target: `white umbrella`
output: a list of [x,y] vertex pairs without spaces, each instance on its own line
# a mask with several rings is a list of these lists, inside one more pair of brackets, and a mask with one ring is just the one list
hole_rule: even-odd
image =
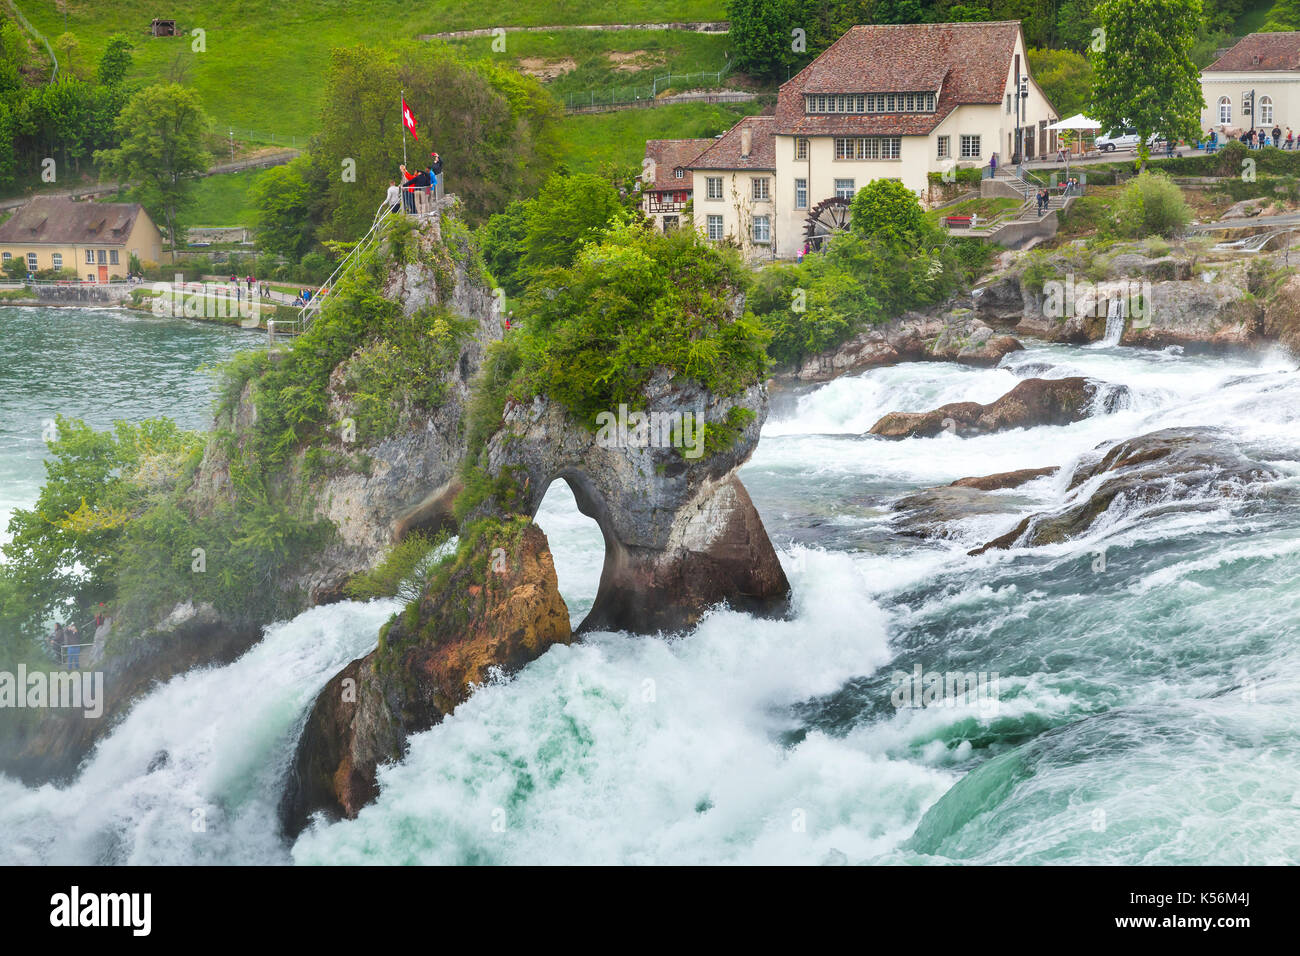
[[1048,126],[1048,130],[1096,130],[1101,128],[1100,122],[1085,117],[1081,112],[1071,117]]
[[[1095,131],[1101,128],[1101,124],[1097,121],[1088,118],[1081,113],[1077,113],[1073,116],[1048,126],[1048,130],[1064,130]],[[1066,175],[1068,181],[1069,171],[1069,155],[1067,151],[1066,158]]]

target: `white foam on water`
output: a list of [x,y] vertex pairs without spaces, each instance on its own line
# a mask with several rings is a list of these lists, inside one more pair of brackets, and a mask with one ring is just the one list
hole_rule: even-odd
[[28,788],[0,776],[0,829],[10,837],[0,843],[0,863],[101,864],[287,863],[287,858],[277,834],[281,785],[302,721],[321,687],[345,664],[374,647],[380,625],[399,607],[395,601],[347,602],[314,609],[268,629],[264,639],[231,665],[193,671],[171,680],[142,699],[89,757],[76,781],[67,787]]

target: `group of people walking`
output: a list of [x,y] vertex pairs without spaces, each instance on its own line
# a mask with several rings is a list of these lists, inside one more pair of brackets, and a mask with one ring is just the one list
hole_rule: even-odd
[[405,164],[400,164],[401,185],[396,179],[390,180],[385,200],[385,204],[391,212],[397,212],[401,208],[407,213],[413,215],[426,210],[433,199],[441,197],[440,176],[444,167],[438,152],[432,152],[424,170],[409,170]]
[[241,293],[246,286],[250,298],[255,294],[259,296],[269,296],[271,290],[268,282],[255,279],[250,273],[242,281],[236,274],[231,274],[228,279],[229,285],[235,289],[237,294]]

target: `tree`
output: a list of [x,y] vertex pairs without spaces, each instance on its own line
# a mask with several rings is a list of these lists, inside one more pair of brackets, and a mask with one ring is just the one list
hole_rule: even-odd
[[1103,0],[1095,10],[1104,33],[1099,50],[1091,57],[1095,73],[1091,94],[1091,116],[1108,129],[1135,128],[1140,138],[1139,161],[1144,170],[1148,156],[1147,140],[1155,133],[1172,139],[1197,136],[1203,103],[1198,72],[1191,54],[1202,18],[1201,0]]
[[130,99],[118,117],[116,126],[121,138],[121,146],[116,149],[98,151],[95,156],[107,172],[123,181],[137,181],[140,201],[154,218],[164,221],[174,246],[180,239],[180,216],[191,202],[194,181],[208,169],[211,158],[202,145],[202,137],[209,127],[209,122],[194,91],[175,85],[154,85],[141,90]]
[[850,205],[850,227],[854,233],[891,244],[904,243],[913,244],[924,235],[926,224],[921,206],[914,193],[900,182],[890,179],[876,179],[856,193]]
[[525,243],[534,200],[518,200],[509,204],[505,210],[490,217],[478,230],[478,237],[485,264],[493,279],[511,296],[519,294],[524,290],[524,278],[519,267],[525,251]]
[[458,195],[468,221],[479,223],[511,201],[533,193],[553,170],[558,154],[559,105],[538,82],[490,61],[463,62],[452,50],[429,44],[401,44],[381,50],[361,47],[333,50],[327,75],[319,145],[314,148],[316,161],[328,171],[329,235],[339,239],[354,239],[367,229],[403,156],[403,138],[397,90],[401,89],[418,123],[418,142],[406,137],[408,167],[422,167],[434,149],[443,157],[446,192]]
[[1178,186],[1164,174],[1145,170],[1126,184],[1115,207],[1116,232],[1126,237],[1143,238],[1156,235],[1170,237],[1182,230],[1191,219],[1191,212]]
[[271,168],[259,176],[250,189],[250,200],[257,211],[256,224],[259,248],[276,255],[284,255],[297,263],[311,247],[317,223],[313,220],[312,162],[307,156],[299,156],[286,165]]
[[70,32],[66,32],[56,37],[53,41],[52,46],[58,61],[60,76],[84,79],[85,75],[82,66],[82,58],[80,42],[76,35]]
[[794,0],[727,0],[726,7],[730,23],[729,38],[738,69],[760,77],[785,80],[786,69],[796,61],[793,30],[803,22],[798,15],[801,4]]
[[97,76],[98,82],[102,85],[111,87],[120,85],[133,62],[131,52],[134,48],[129,39],[123,34],[116,34],[110,37],[98,63]]
[[531,205],[523,245],[522,270],[529,279],[548,268],[571,265],[583,244],[598,238],[610,223],[621,217],[622,207],[618,194],[610,183],[593,174],[580,174],[566,177],[557,175],[548,180]]
[[1028,53],[1029,68],[1037,82],[1062,118],[1086,111],[1088,91],[1092,83],[1093,72],[1088,60],[1082,54],[1067,50],[1030,49]]

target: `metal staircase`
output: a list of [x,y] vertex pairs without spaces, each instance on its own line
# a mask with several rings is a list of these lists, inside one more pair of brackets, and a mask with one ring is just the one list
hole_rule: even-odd
[[268,320],[267,325],[269,342],[274,343],[276,335],[290,336],[300,334],[305,331],[323,306],[323,298],[336,282],[346,277],[364,253],[375,246],[380,236],[383,224],[394,214],[390,205],[386,203],[377,211],[371,227],[330,275],[299,310],[294,320],[286,321]]

